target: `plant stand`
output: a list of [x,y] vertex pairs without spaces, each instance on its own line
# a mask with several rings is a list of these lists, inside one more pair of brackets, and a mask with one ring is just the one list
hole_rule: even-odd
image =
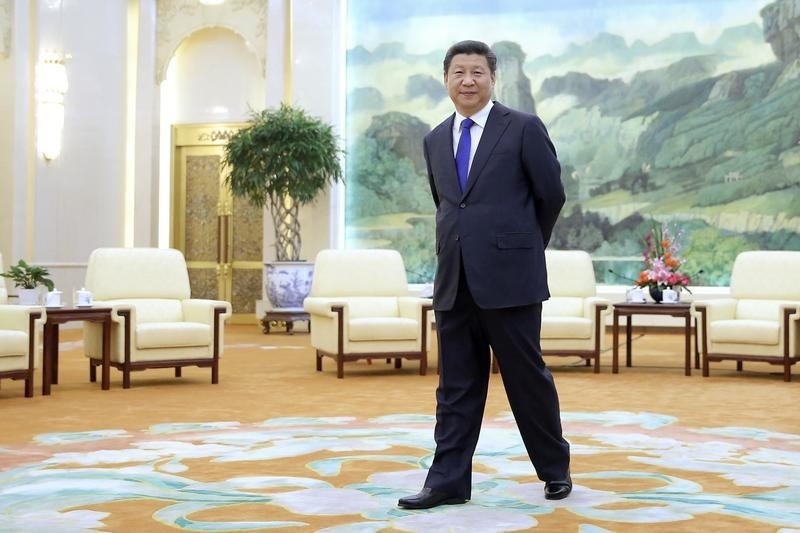
[[286,334],[293,334],[293,325],[294,321],[308,321],[308,328],[309,334],[311,329],[310,318],[308,313],[303,311],[286,311],[274,310],[266,312],[261,320],[263,334],[270,334],[271,328],[276,326],[280,323],[285,323]]

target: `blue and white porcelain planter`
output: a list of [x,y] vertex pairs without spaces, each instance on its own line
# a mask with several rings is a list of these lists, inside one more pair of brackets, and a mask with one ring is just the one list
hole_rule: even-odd
[[314,263],[302,261],[290,262],[282,261],[266,262],[266,290],[268,298],[274,310],[281,311],[303,311],[303,300],[310,294]]

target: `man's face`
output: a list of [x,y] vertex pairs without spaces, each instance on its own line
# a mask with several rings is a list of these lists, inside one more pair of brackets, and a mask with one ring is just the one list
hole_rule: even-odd
[[478,54],[456,54],[452,59],[447,72],[443,78],[450,97],[459,113],[468,117],[481,110],[491,98],[495,77],[491,72],[486,57]]

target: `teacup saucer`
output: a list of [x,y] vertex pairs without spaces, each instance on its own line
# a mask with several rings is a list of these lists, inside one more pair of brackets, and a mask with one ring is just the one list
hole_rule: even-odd
[[80,308],[89,308],[93,307],[93,304],[75,304],[75,307]]

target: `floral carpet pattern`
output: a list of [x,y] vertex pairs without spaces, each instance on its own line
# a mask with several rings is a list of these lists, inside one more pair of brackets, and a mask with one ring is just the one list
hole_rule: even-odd
[[[398,498],[419,490],[432,457],[434,417],[410,414],[361,419],[348,417],[272,418],[256,425],[230,422],[158,424],[138,433],[117,429],[39,435],[29,445],[0,447],[0,531],[82,532],[104,530],[109,513],[95,508],[119,501],[150,500],[157,504],[152,520],[185,531],[248,531],[307,527],[311,516],[346,516],[350,521],[319,529],[326,532],[374,532],[389,528],[408,531],[472,531],[497,532],[536,528],[539,518],[562,509],[576,515],[581,533],[616,530],[596,524],[647,524],[679,522],[709,513],[746,519],[782,532],[800,531],[800,436],[745,427],[685,427],[674,417],[649,412],[562,412],[566,437],[571,441],[574,464],[584,456],[613,455],[628,468],[573,473],[574,492],[566,501],[545,501],[510,413],[485,421],[476,456],[472,499],[468,504],[425,511],[406,511],[395,506]],[[209,512],[243,504],[256,504],[249,519],[203,519]],[[301,461],[307,476],[269,475],[281,461]],[[231,471],[231,477],[213,480],[192,475],[195,464],[213,464],[216,472]],[[715,480],[708,488],[691,478],[699,474]]]

